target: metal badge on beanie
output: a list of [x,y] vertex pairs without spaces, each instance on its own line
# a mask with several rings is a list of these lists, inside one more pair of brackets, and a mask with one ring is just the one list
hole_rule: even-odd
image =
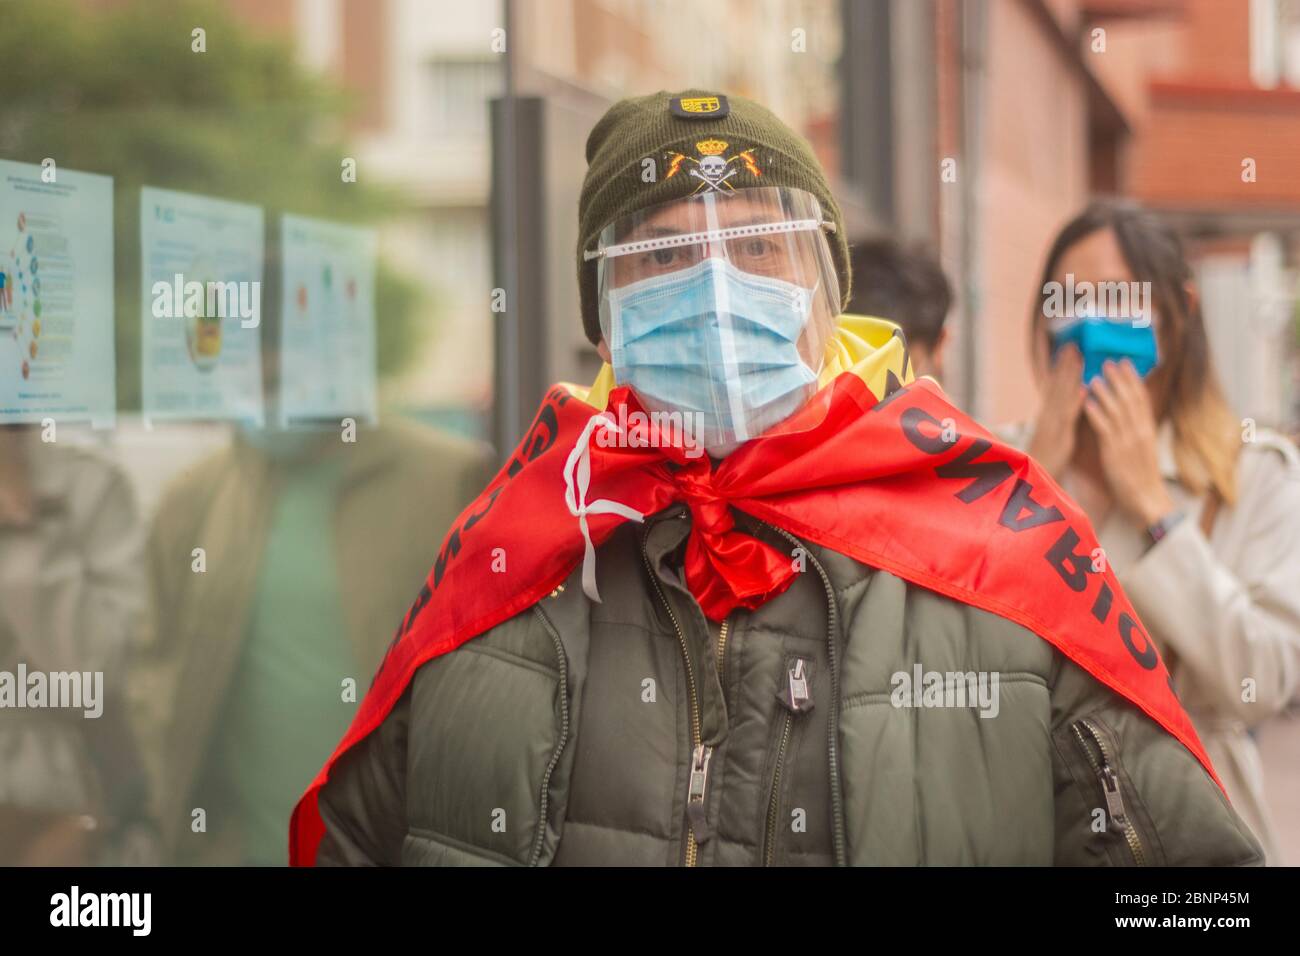
[[720,95],[711,96],[677,97],[670,99],[670,109],[673,115],[685,119],[710,120],[724,117],[731,111],[726,96]]

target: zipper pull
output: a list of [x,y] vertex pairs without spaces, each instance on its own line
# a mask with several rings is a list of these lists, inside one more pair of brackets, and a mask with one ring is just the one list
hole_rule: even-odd
[[1112,820],[1123,828],[1127,827],[1127,819],[1117,776],[1108,765],[1103,765],[1101,773],[1104,795],[1108,812]]
[[810,685],[808,679],[806,658],[797,658],[793,664],[788,669],[786,686],[777,694],[778,698],[787,709],[796,714],[807,712],[813,708]]
[[707,822],[705,798],[709,765],[713,748],[702,744],[695,747],[693,752],[688,790],[687,815],[696,843],[705,843],[711,835]]

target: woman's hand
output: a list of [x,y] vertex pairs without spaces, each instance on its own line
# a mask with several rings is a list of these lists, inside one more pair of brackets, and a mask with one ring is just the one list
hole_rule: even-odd
[[1084,413],[1098,438],[1102,468],[1112,495],[1119,506],[1142,526],[1147,527],[1173,510],[1175,506],[1160,472],[1157,451],[1157,428],[1147,389],[1130,361],[1126,359],[1121,362],[1108,361],[1103,364],[1103,373],[1090,383],[1090,397],[1084,405]]
[[1082,382],[1083,361],[1079,350],[1072,343],[1060,350],[1050,371],[1042,404],[1039,411],[1028,453],[1055,478],[1060,479],[1073,455],[1077,422],[1087,391]]

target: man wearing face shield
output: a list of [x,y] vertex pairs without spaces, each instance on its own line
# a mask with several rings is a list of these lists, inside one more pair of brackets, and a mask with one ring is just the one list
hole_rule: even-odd
[[607,363],[591,388],[555,385],[508,463],[450,530],[345,738],[296,807],[289,840],[292,863],[446,865],[1259,864],[1260,848],[1229,806],[1160,662],[1113,574],[1086,561],[1096,539],[1085,518],[1031,459],[998,441],[952,406],[932,380],[913,380],[904,338],[885,321],[841,314],[851,284],[841,215],[809,146],[761,105],[698,89],[620,101],[588,138],[577,260],[585,329]]
[[[838,283],[824,229],[834,224],[823,220],[816,198],[802,190],[774,186],[722,191],[703,178],[700,192],[633,213],[603,230],[597,255],[600,311],[600,354],[612,368],[618,382],[631,386],[649,411],[681,414],[685,437],[696,439],[712,457],[722,457],[800,409],[815,390],[838,309]],[[706,149],[720,149],[727,145],[717,140],[701,144]]]

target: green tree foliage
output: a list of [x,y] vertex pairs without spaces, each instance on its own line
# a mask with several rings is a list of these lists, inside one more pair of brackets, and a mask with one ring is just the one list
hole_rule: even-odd
[[[100,173],[114,177],[117,394],[120,411],[140,408],[140,290],[139,189],[146,184],[262,205],[271,229],[285,211],[340,221],[370,223],[402,210],[401,196],[366,183],[363,166],[355,183],[342,182],[341,161],[352,154],[344,143],[344,122],[355,102],[299,66],[288,43],[256,36],[213,0],[141,0],[99,8],[64,0],[3,0],[0,11],[0,158],[35,163],[52,156],[60,168]],[[380,263],[377,272],[378,359],[380,375],[397,371],[413,351],[427,318],[418,286]],[[206,52],[192,52],[192,30],[206,30]],[[276,302],[265,302],[264,315],[279,308]]]

